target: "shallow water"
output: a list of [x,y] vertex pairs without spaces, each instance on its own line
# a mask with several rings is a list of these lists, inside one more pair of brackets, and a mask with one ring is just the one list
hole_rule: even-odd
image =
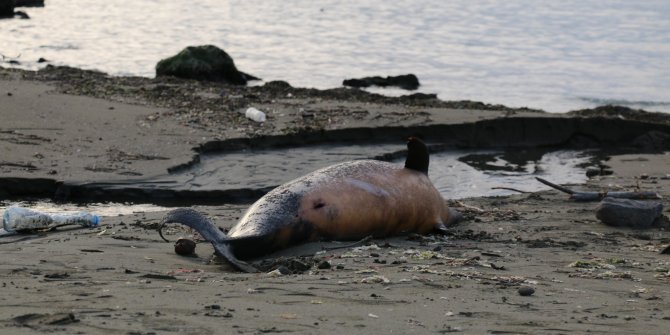
[[[525,106],[559,112],[611,103],[670,113],[670,2],[665,0],[629,1],[623,0],[601,1],[464,0],[388,1],[317,1],[297,0],[289,2],[252,0],[241,1],[203,0],[197,2],[144,0],[133,1],[49,0],[44,8],[26,8],[31,20],[0,20],[0,54],[20,60],[26,68],[37,68],[37,58],[43,57],[55,64],[101,70],[116,75],[153,76],[155,63],[190,45],[215,44],[229,52],[242,70],[268,80],[285,80],[295,86],[324,88],[339,87],[343,79],[371,75],[417,74],[422,84],[421,92],[436,93],[444,100],[468,99],[517,107]],[[407,93],[399,90],[374,90],[392,95]]]
[[[586,181],[585,171],[582,166],[590,161],[591,157],[587,152],[566,150],[549,152],[536,150],[497,151],[493,150],[440,151],[431,155],[429,175],[436,187],[446,199],[456,199],[472,197],[508,195],[517,192],[492,187],[508,187],[530,192],[547,189],[548,187],[536,181],[534,177],[541,177],[559,184],[571,183],[578,184]],[[405,146],[396,144],[383,145],[323,145],[278,149],[249,150],[220,154],[203,156],[201,162],[188,171],[183,173],[180,178],[186,177],[183,187],[190,190],[229,189],[254,188],[259,189],[279,185],[323,167],[350,160],[369,158],[403,150]],[[400,165],[404,163],[404,155],[397,155],[402,157],[392,161]],[[301,164],[286,164],[287,160],[291,162],[299,161]]]
[[[345,161],[370,158],[388,154],[398,158],[391,161],[401,166],[404,162],[403,144],[348,145],[320,145],[286,148],[247,150],[202,156],[200,163],[185,171],[142,181],[134,181],[127,184],[138,188],[184,190],[207,193],[214,190],[261,190],[279,185],[318,169]],[[536,181],[534,177],[542,177],[558,184],[578,184],[586,181],[584,166],[588,164],[592,157],[588,152],[564,150],[549,152],[533,149],[529,150],[501,151],[492,150],[446,151],[431,154],[429,175],[437,189],[446,199],[459,199],[473,197],[510,195],[518,192],[506,188],[529,192],[549,189],[545,185]],[[49,213],[66,213],[86,211],[105,217],[151,212],[164,211],[169,207],[138,203],[87,203],[83,204],[59,203],[46,200],[42,201],[0,201],[0,212],[13,204]]]
[[530,151],[516,152],[487,151],[449,152],[437,153],[431,157],[430,177],[434,184],[445,198],[455,199],[482,196],[498,196],[512,194],[517,192],[499,188],[512,188],[522,191],[533,192],[550,188],[538,182],[535,178],[540,177],[551,181],[557,184],[580,184],[586,182],[585,170],[582,166],[590,161],[592,157],[587,153],[579,151],[563,150],[550,152]]

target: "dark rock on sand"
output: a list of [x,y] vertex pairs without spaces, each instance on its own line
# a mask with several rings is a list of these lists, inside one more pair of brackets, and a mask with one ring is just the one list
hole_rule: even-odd
[[633,145],[638,148],[645,150],[665,150],[670,148],[670,135],[669,133],[653,130],[639,136],[633,140]]
[[30,19],[29,15],[26,12],[22,11],[15,11],[14,16],[19,18],[22,19]]
[[175,253],[181,255],[185,256],[192,255],[194,252],[196,247],[196,243],[193,241],[189,239],[183,238],[179,238],[175,243],[174,247]]
[[653,123],[657,123],[670,124],[670,114],[657,112],[649,112],[639,109],[634,109],[624,106],[606,105],[590,109],[583,109],[569,112],[567,115],[590,117],[599,117],[616,118],[626,120],[635,120]]
[[44,4],[44,0],[13,0],[15,7],[44,7],[45,3]]
[[10,18],[14,17],[14,9],[15,5],[14,4],[14,0],[0,0],[0,18]]
[[406,74],[408,75],[392,76],[388,76],[384,78],[378,76],[370,77],[366,77],[358,79],[347,79],[343,81],[343,85],[353,87],[359,88],[373,86],[378,86],[382,87],[393,86],[408,90],[415,90],[420,86],[419,81],[417,77],[413,74]]
[[519,295],[524,296],[530,296],[535,293],[535,289],[529,286],[521,286],[518,290]]
[[601,176],[606,176],[611,175],[614,173],[611,169],[611,168],[605,165],[600,164],[598,165],[600,166],[596,167],[587,168],[585,173],[587,177],[592,178],[590,177]]
[[172,57],[161,60],[156,66],[156,76],[173,76],[183,78],[210,81],[221,81],[239,85],[245,85],[248,80],[257,80],[257,78],[239,71],[236,67],[233,60],[224,50],[212,45],[206,45],[202,46],[191,46],[186,48],[176,55]]
[[659,202],[655,201],[646,201],[625,199],[621,199],[606,197],[601,202],[596,211],[596,217],[606,225],[622,227],[643,228],[649,228],[661,214],[664,206]]

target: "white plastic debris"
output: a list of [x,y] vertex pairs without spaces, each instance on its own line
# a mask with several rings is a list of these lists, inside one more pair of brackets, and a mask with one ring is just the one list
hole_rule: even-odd
[[245,113],[245,117],[257,122],[264,122],[266,121],[266,117],[265,113],[253,107],[249,107],[246,111]]

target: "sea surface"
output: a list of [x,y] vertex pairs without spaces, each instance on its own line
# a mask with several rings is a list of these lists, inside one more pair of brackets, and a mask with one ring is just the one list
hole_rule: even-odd
[[[618,104],[653,111],[670,112],[670,0],[565,0],[559,1],[511,0],[337,1],[201,0],[197,1],[121,0],[46,0],[45,8],[24,8],[31,20],[0,20],[0,53],[5,57],[2,66],[9,66],[8,59],[18,60],[23,68],[39,68],[37,61],[42,56],[52,64],[94,69],[121,76],[130,75],[153,77],[156,62],[192,45],[214,44],[228,51],[240,69],[269,81],[286,80],[295,87],[338,88],[343,79],[373,75],[417,74],[422,85],[418,92],[435,93],[443,100],[473,100],[516,107],[538,108],[551,112],[563,112],[605,104]],[[398,95],[405,91],[373,89],[383,94]]]

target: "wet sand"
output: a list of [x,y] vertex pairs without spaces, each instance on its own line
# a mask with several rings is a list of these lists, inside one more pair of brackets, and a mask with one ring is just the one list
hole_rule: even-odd
[[[255,262],[269,273],[239,274],[217,259],[208,243],[198,244],[195,257],[177,256],[171,245],[162,241],[155,230],[163,212],[127,214],[104,218],[99,229],[67,229],[32,235],[0,238],[0,280],[4,292],[0,297],[0,321],[6,331],[18,334],[57,333],[143,334],[262,333],[364,333],[569,334],[575,333],[662,334],[670,327],[670,256],[658,253],[670,244],[667,220],[648,230],[607,227],[594,218],[596,203],[575,203],[557,190],[504,197],[465,199],[451,204],[463,211],[467,220],[452,228],[450,236],[407,236],[366,242],[358,246],[334,242],[322,242],[299,246]],[[260,88],[205,87],[198,83],[152,82],[127,78],[110,83],[94,74],[69,71],[36,74],[0,69],[0,102],[3,118],[0,134],[0,178],[50,178],[79,181],[124,180],[162,174],[169,168],[192,160],[194,147],[211,140],[299,132],[308,129],[339,129],[348,127],[455,123],[524,115],[555,117],[534,111],[484,107],[475,109],[425,100],[390,101],[362,96],[342,96],[345,92],[289,92],[276,99],[280,86],[269,96]],[[590,179],[586,185],[570,186],[582,190],[628,190],[636,188],[659,192],[667,209],[669,155],[660,153],[618,155],[604,162],[615,173]],[[247,205],[196,206],[225,230],[235,224]],[[261,126],[243,118],[238,111],[251,102],[269,113],[269,121]],[[147,93],[161,84],[165,90],[185,97],[179,101]],[[178,227],[166,230],[168,238],[192,237],[191,232]],[[534,288],[531,296],[520,296],[520,287]],[[278,267],[293,273],[281,274],[270,271]]]

